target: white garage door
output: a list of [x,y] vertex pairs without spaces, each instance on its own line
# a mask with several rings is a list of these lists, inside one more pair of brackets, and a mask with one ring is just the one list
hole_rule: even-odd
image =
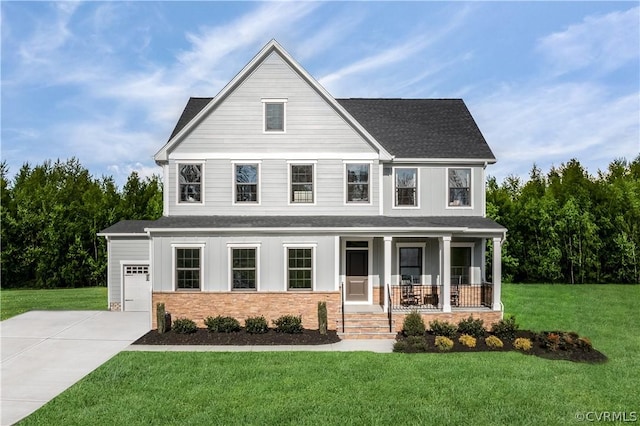
[[124,265],[124,311],[149,311],[150,305],[150,282],[148,279],[149,269],[149,265]]

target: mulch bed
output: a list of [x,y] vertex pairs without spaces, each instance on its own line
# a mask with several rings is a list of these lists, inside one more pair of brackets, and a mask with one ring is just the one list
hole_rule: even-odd
[[199,328],[195,333],[187,334],[181,334],[171,331],[160,334],[155,330],[151,330],[133,343],[140,345],[236,345],[240,346],[247,345],[319,345],[335,343],[340,341],[336,331],[329,330],[326,335],[322,335],[316,330],[304,330],[299,334],[276,333],[273,329],[264,334],[249,334],[243,330],[238,332],[226,333],[213,333],[203,328]]
[[[502,348],[491,348],[486,345],[484,338],[477,339],[476,347],[470,348],[461,344],[458,340],[460,334],[458,333],[455,338],[453,347],[450,351],[442,352],[435,346],[435,335],[430,334],[426,334],[425,338],[427,342],[427,349],[420,352],[435,353],[466,352],[501,352],[516,351],[526,355],[532,355],[552,360],[563,360],[586,363],[602,363],[608,360],[606,356],[594,348],[590,350],[561,350],[551,351],[543,347],[536,340],[536,333],[526,330],[521,330],[516,333],[516,338],[520,337],[530,339],[533,344],[532,348],[528,351],[517,350],[513,345],[513,342],[506,339],[502,341],[504,345]],[[397,334],[396,341],[407,339],[402,333]],[[404,352],[413,352],[409,350]],[[490,336],[487,333],[486,337]]]

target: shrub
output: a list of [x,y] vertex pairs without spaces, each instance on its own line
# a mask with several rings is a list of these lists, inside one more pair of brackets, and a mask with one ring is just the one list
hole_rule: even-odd
[[501,339],[495,336],[490,336],[485,339],[486,344],[489,348],[493,349],[503,348],[503,343]]
[[327,335],[327,325],[328,323],[326,302],[322,301],[318,303],[318,327],[320,335]]
[[179,318],[173,321],[172,327],[173,331],[180,334],[188,334],[193,333],[197,331],[197,327],[194,321],[190,319],[186,318]]
[[227,333],[236,332],[240,331],[241,327],[239,321],[232,317],[226,316],[221,316],[219,315],[215,317],[210,316],[206,318],[204,322],[206,326],[210,332]]
[[406,340],[408,347],[408,351],[413,352],[426,352],[428,349],[428,344],[424,336],[408,336]]
[[468,317],[470,318],[461,320],[458,324],[458,332],[464,334],[475,337],[476,338],[480,338],[484,336],[485,332],[484,324],[482,319],[475,319],[471,316]]
[[404,319],[403,326],[403,334],[407,336],[423,336],[425,332],[425,324],[421,316],[418,312],[414,310],[407,315]]
[[247,333],[254,334],[263,334],[268,332],[268,324],[266,320],[262,315],[257,317],[250,317],[245,320],[245,329]]
[[450,339],[454,339],[457,331],[457,325],[444,321],[433,320],[435,321],[430,322],[429,325],[431,332],[437,336],[442,336],[447,337]]
[[492,327],[491,332],[501,339],[506,339],[510,340],[514,339],[517,332],[519,328],[519,326],[516,322],[515,316],[511,316],[505,319],[502,319],[496,323]]
[[526,338],[516,338],[514,342],[514,347],[519,350],[525,351],[529,351],[532,347],[532,343],[530,339]]
[[459,339],[459,342],[463,345],[467,347],[472,348],[476,347],[476,338],[470,335],[466,334],[462,334]]
[[448,351],[452,349],[454,345],[454,341],[449,338],[444,336],[436,336],[435,342],[435,346],[441,351]]
[[408,345],[405,339],[401,340],[398,340],[394,343],[393,348],[393,352],[397,352],[402,353],[407,352],[407,349]]
[[273,321],[275,327],[275,331],[284,333],[293,334],[298,334],[303,332],[301,316],[288,315],[284,315]]

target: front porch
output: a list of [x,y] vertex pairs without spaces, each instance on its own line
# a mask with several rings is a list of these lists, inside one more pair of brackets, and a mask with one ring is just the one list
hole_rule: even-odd
[[[392,311],[397,312],[406,312],[414,310],[423,311],[430,311],[434,312],[443,310],[444,291],[443,286],[437,285],[425,285],[403,284],[401,285],[392,285],[389,290],[390,296],[390,306]],[[477,285],[455,283],[450,286],[450,306],[452,310],[460,309],[491,310],[493,305],[493,284],[488,282]]]

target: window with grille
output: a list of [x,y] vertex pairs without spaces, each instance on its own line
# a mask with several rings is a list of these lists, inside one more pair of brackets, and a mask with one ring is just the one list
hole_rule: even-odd
[[285,102],[265,102],[264,107],[264,111],[265,115],[264,120],[265,126],[264,128],[265,132],[284,132],[285,128]]
[[257,263],[256,248],[231,248],[231,265],[232,289],[256,290],[257,281]]
[[449,199],[447,204],[451,207],[471,207],[471,169],[465,168],[459,169],[449,169],[448,174]]
[[179,195],[178,199],[180,203],[202,203],[202,164],[179,164],[178,167]]
[[200,288],[201,274],[201,248],[176,248],[175,254],[176,272],[176,290],[195,290]]
[[395,206],[417,206],[417,168],[395,168],[395,187],[396,193]]
[[235,164],[235,202],[240,203],[258,203],[259,168],[259,164]]
[[311,290],[313,285],[312,281],[313,273],[313,248],[287,248],[287,260],[288,290]]
[[370,164],[364,164],[347,164],[346,167],[347,193],[347,202],[352,203],[364,202],[369,203],[369,188]]
[[149,267],[146,265],[129,265],[125,266],[125,275],[135,275],[148,274],[149,272]]
[[290,166],[291,180],[291,194],[290,203],[314,203],[313,179],[314,173],[313,167],[314,168],[313,164],[307,164],[297,165],[293,164]]

